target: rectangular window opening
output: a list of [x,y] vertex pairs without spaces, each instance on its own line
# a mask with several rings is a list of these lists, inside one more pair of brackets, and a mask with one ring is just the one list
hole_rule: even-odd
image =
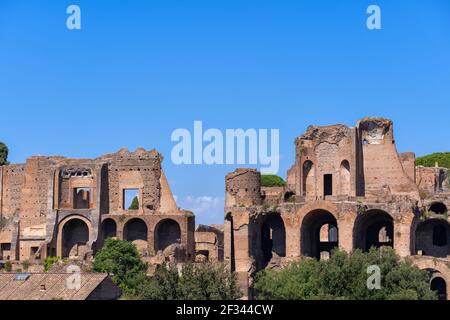
[[332,174],[325,174],[324,177],[324,196],[332,196],[333,194],[333,185]]
[[91,200],[92,196],[92,189],[90,188],[76,188],[75,187],[74,192],[73,209],[90,209],[92,206]]
[[140,208],[140,193],[139,189],[124,189],[123,192],[123,206],[124,210],[139,210]]

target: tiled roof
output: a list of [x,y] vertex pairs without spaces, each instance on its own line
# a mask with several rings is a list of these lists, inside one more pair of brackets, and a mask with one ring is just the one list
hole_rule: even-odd
[[13,273],[0,273],[0,300],[86,300],[90,295],[108,276],[107,274],[93,273],[82,273],[80,278],[81,284],[79,290],[69,289],[66,284],[67,279],[74,275],[69,273],[37,273],[23,274],[27,280],[17,280],[17,274]]

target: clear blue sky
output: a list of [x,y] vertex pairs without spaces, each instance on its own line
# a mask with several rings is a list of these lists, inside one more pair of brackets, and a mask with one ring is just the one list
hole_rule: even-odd
[[[165,155],[164,168],[180,206],[196,210],[198,223],[221,223],[225,173],[235,170],[233,166],[197,167],[175,166],[170,162],[171,134],[175,128],[192,128],[194,120],[203,120],[206,127],[220,128],[279,128],[281,132],[281,170],[282,176],[294,160],[293,140],[311,124],[355,124],[358,118],[366,116],[385,116],[395,120],[396,140],[400,151],[414,151],[419,155],[440,151],[450,151],[448,128],[450,121],[450,4],[449,0],[395,1],[366,0],[346,1],[270,1],[266,0],[188,1],[156,0],[149,1],[1,0],[0,8],[0,139],[10,147],[10,162],[23,162],[31,155],[63,155],[71,157],[94,157],[126,147],[133,150],[137,147],[156,148]],[[370,3],[380,5],[382,12],[382,31],[369,31],[366,27],[366,9]],[[82,31],[69,31],[66,27],[66,8],[71,4],[79,4],[82,14]]]

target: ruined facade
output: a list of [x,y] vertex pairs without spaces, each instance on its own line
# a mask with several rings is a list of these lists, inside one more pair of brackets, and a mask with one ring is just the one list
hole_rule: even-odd
[[393,247],[401,257],[411,257],[418,266],[429,271],[432,289],[438,291],[441,299],[448,298],[450,279],[450,225],[448,215],[450,204],[450,177],[448,169],[415,167],[415,153],[399,154],[396,149],[392,120],[380,118],[364,118],[354,128],[341,125],[318,127],[312,126],[295,141],[296,159],[287,176],[287,185],[283,188],[261,188],[261,173],[251,169],[238,169],[226,177],[226,199],[224,232],[225,260],[238,275],[242,287],[251,297],[251,283],[256,272],[266,268],[279,268],[289,262],[305,258],[328,259],[334,247],[349,252],[358,249],[367,251],[374,247]]
[[102,246],[106,238],[113,237],[130,241],[136,245],[144,258],[161,254],[169,247],[175,246],[188,259],[194,259],[195,250],[194,246],[195,218],[193,213],[178,209],[161,166],[162,156],[156,151],[148,151],[138,148],[134,153],[124,149],[116,153],[103,156],[96,159],[71,159],[60,157],[30,157],[25,164],[17,164],[0,167],[0,205],[1,221],[0,244],[0,260],[39,262],[50,256],[86,260],[93,256]]

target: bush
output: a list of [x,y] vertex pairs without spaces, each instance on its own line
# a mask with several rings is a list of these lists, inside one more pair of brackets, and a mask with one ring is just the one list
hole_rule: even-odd
[[286,183],[283,178],[280,177],[276,175],[262,175],[261,178],[261,186],[264,187],[282,187],[286,185]]
[[62,261],[63,260],[59,257],[47,257],[44,261],[44,268],[45,272],[49,272],[57,262]]
[[434,153],[426,156],[420,157],[416,159],[416,165],[419,165],[427,167],[434,167],[437,161],[440,167],[450,168],[450,152],[446,152],[444,153]]
[[216,300],[237,300],[243,296],[238,287],[236,275],[229,272],[222,264],[216,265],[199,265],[187,264],[179,271],[177,267],[173,265],[165,265],[159,267],[154,276],[141,284],[137,289],[138,294],[137,298],[141,300],[199,300],[203,301]]
[[129,207],[128,210],[138,210],[139,208],[139,200],[137,196],[133,198],[132,202]]
[[0,142],[0,166],[9,164],[8,163],[7,159],[8,157],[8,148],[5,144]]
[[12,270],[12,263],[10,261],[6,261],[4,265],[4,268],[6,272],[11,272]]
[[141,260],[141,257],[136,247],[130,242],[110,238],[106,240],[105,244],[102,250],[97,253],[93,266],[93,272],[107,273],[111,275],[114,283],[121,288],[126,295],[136,295],[136,290],[140,283],[145,282],[146,278],[147,265]]
[[[436,294],[429,288],[429,280],[427,272],[423,271],[412,265],[410,261],[401,261],[392,249],[384,248],[380,250],[373,249],[368,253],[363,253],[359,250],[351,254],[334,250],[329,261],[319,261],[312,259],[307,259],[297,263],[293,263],[283,270],[278,272],[274,271],[264,271],[258,274],[254,287],[257,292],[258,299],[279,300],[436,300]],[[381,270],[382,285],[380,290],[368,290],[367,285],[367,267],[377,265]]]
[[27,261],[23,261],[22,264],[23,269],[26,271],[28,270],[31,264],[30,261],[26,260]]

